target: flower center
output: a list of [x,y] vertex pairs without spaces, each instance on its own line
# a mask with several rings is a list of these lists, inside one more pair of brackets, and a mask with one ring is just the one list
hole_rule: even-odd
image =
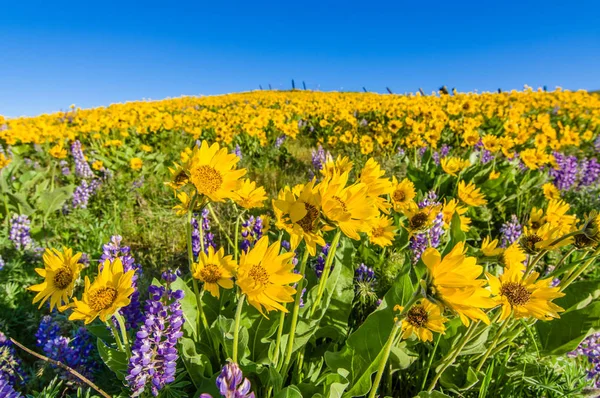
[[319,214],[319,210],[314,206],[308,203],[304,203],[307,212],[305,216],[300,220],[296,223],[306,232],[312,232],[315,227],[315,223],[318,218]]
[[337,202],[344,212],[348,212],[346,204],[341,198],[337,196],[333,196],[332,199],[333,199]]
[[500,294],[506,297],[509,302],[511,306],[521,306],[529,302],[531,294],[523,285],[517,282],[507,282],[507,283],[502,284]]
[[540,228],[540,223],[537,221],[532,221],[531,224],[531,229],[536,230]]
[[584,248],[586,247],[593,246],[594,242],[593,240],[588,237],[584,234],[579,234],[574,237],[574,245],[578,248]]
[[428,215],[422,212],[419,212],[412,217],[409,222],[409,225],[411,229],[415,230],[423,228],[426,224],[428,220]]
[[428,314],[423,305],[415,305],[408,311],[406,319],[410,324],[415,327],[424,327],[428,321]]
[[253,265],[250,270],[249,272],[249,276],[253,279],[256,284],[265,284],[269,282],[269,274],[262,266],[258,265]]
[[380,227],[376,227],[375,229],[374,227],[371,233],[372,237],[376,237],[375,238],[379,237],[383,235],[385,231],[384,228]]
[[108,308],[113,304],[116,299],[118,294],[117,290],[111,287],[104,287],[99,289],[92,291],[89,296],[89,306],[95,311],[100,311],[104,310]]
[[212,194],[218,190],[222,185],[223,179],[220,173],[214,168],[210,166],[206,165],[201,165],[194,170],[194,183],[199,193],[204,194]]
[[217,282],[220,278],[221,276],[221,272],[218,266],[217,266],[213,264],[208,264],[203,268],[199,271],[201,279],[206,283],[213,283]]
[[406,199],[406,195],[404,191],[400,190],[395,190],[392,195],[392,199],[396,202],[402,202]]
[[184,170],[181,170],[174,178],[174,183],[177,185],[183,185],[187,184],[189,178],[187,174]]
[[73,279],[73,274],[71,270],[67,267],[63,267],[58,270],[54,276],[53,281],[55,287],[60,290],[64,290],[72,283]]
[[526,236],[520,242],[524,249],[530,253],[538,251],[537,250],[536,245],[537,243],[542,241],[542,238],[535,234],[530,235]]

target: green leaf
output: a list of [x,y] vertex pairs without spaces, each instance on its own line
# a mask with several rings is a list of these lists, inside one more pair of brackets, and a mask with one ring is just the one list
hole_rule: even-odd
[[444,256],[452,250],[457,243],[465,241],[466,235],[461,229],[461,221],[458,212],[455,212],[452,217],[450,228],[450,239],[444,250],[443,255]]
[[181,347],[181,356],[187,371],[196,388],[199,388],[206,380],[211,378],[212,374],[212,369],[209,358],[204,354],[197,352],[195,342],[191,339],[183,336],[180,341]]
[[190,336],[195,340],[197,340],[197,329],[198,313],[195,294],[187,285],[184,280],[178,277],[171,285],[172,289],[177,290],[182,290],[184,293],[184,297],[181,301],[181,306],[185,320],[183,327],[186,336]]
[[535,327],[540,338],[541,342],[541,353],[548,355],[561,355],[576,349],[584,338],[593,333],[600,331],[600,302],[595,302],[585,307],[572,310],[562,314],[560,318],[549,321],[540,321],[536,322]]
[[49,191],[42,192],[38,200],[38,208],[42,211],[44,220],[51,214],[61,209],[66,201],[72,194],[72,186],[67,187],[62,187],[49,192]]
[[600,297],[600,281],[596,280],[588,280],[582,281],[574,282],[565,289],[565,296],[564,296],[553,301],[567,311],[573,309],[581,309]]
[[97,347],[101,358],[108,368],[112,370],[116,375],[119,380],[124,380],[127,371],[128,363],[127,355],[119,350],[113,349],[107,346],[102,340],[98,338],[97,341]]
[[283,389],[277,394],[273,397],[276,398],[301,398],[303,397],[300,391],[297,387],[292,385],[287,387]]
[[430,392],[424,391],[420,392],[415,398],[449,398],[451,397],[447,395],[437,391],[432,391]]

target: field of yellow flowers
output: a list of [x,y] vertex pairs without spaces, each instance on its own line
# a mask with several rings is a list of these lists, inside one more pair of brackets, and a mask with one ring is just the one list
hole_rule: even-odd
[[134,102],[25,118],[0,118],[0,397],[328,397],[567,397],[600,395],[600,215],[600,96],[582,91],[535,91],[528,87],[521,92],[394,95],[300,91],[270,91]]

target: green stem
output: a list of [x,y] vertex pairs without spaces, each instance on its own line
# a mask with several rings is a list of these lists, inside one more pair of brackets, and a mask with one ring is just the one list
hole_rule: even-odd
[[125,353],[127,351],[125,351],[118,332],[111,319],[109,319],[106,323],[109,327],[111,330],[116,342],[117,346],[119,350],[120,351]]
[[588,269],[591,264],[593,264],[596,259],[596,254],[597,256],[600,252],[600,245],[594,252],[592,256],[581,268],[570,275],[564,282],[563,284],[561,281],[561,286],[560,291],[562,292],[563,291],[575,280],[584,272]]
[[238,363],[237,359],[238,355],[238,347],[240,323],[241,314],[245,298],[245,295],[241,295],[239,299],[236,311],[235,318],[234,334],[233,345],[233,350],[232,359],[234,363]]
[[52,161],[53,165],[52,166],[51,181],[51,185],[50,192],[52,192],[54,191],[55,181],[55,176],[56,162],[54,161]]
[[282,376],[286,376],[290,363],[293,351],[293,346],[299,313],[300,303],[302,296],[302,291],[304,283],[304,278],[309,252],[306,246],[300,263],[299,274],[303,277],[298,283],[296,290],[296,294],[293,308],[291,318],[290,332],[289,332],[286,350],[286,354],[281,365]]
[[[525,280],[529,274],[534,268],[535,266],[539,261],[548,251],[546,250],[541,250],[535,258],[531,261],[529,261],[526,269],[522,277],[522,280]],[[531,257],[529,257],[529,260],[531,260]]]
[[309,316],[312,317],[318,307],[323,295],[325,288],[326,283],[331,270],[331,265],[333,261],[341,235],[341,231],[342,230],[338,229],[330,246],[329,250],[321,277],[319,282],[317,296],[314,303],[311,306]]
[[208,202],[207,207],[210,213],[217,225],[222,234],[226,239],[231,248],[234,249],[235,246],[228,234],[225,230],[222,224],[213,209],[210,203],[209,204]]
[[504,330],[508,324],[511,318],[509,315],[502,323],[495,336],[493,340],[490,344],[488,348],[483,356],[480,361],[476,369],[477,371],[481,370],[485,362],[488,358],[498,342]]
[[234,257],[235,261],[237,261],[239,257],[239,244],[238,246],[239,238],[239,228],[240,220],[245,211],[243,211],[237,216],[235,225],[234,246]]
[[115,319],[116,318],[119,325],[120,330],[123,342],[127,353],[130,353],[130,345],[128,340],[127,329],[126,329],[124,317],[117,311],[114,315]]
[[377,393],[378,388],[390,354],[396,334],[400,328],[401,322],[395,322],[394,326],[382,351],[383,356],[380,360],[378,369],[372,388],[368,397],[371,398],[375,398]]
[[565,262],[568,257],[570,257],[573,252],[577,250],[576,249],[574,246],[573,248],[569,249],[566,253],[557,264],[554,269],[554,271],[558,270],[563,263]]
[[276,368],[279,360],[281,341],[284,326],[285,316],[285,312],[281,311],[280,315],[280,319],[278,329],[276,340],[275,347],[273,362],[274,367]]
[[426,382],[428,378],[429,372],[432,365],[433,360],[437,351],[438,346],[441,339],[441,334],[438,334],[436,342],[434,346],[433,352],[430,354],[430,358],[427,367],[422,383],[421,387],[421,391],[425,389]]
[[444,359],[442,367],[436,375],[430,385],[427,391],[430,392],[434,389],[445,370],[453,363],[467,343],[474,332],[479,322],[472,322],[465,334],[461,342],[458,346],[458,349],[453,352],[447,359]]

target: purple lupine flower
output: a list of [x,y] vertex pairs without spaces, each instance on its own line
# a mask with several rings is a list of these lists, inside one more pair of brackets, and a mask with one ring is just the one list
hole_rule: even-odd
[[17,356],[12,342],[0,330],[0,380],[4,380],[8,384],[12,386],[19,384],[24,384],[27,380],[27,376],[23,369],[21,361]]
[[9,238],[14,244],[17,250],[25,249],[32,245],[33,242],[30,235],[30,229],[31,223],[26,215],[20,215],[14,214],[11,219],[11,226],[9,234]]
[[196,258],[199,256],[201,249],[201,237],[198,220],[194,217],[190,220],[192,227],[192,233],[191,237],[192,245],[192,250],[194,258]]
[[242,152],[240,147],[239,144],[236,144],[236,146],[233,152],[237,156],[241,159],[242,159]]
[[97,190],[101,184],[101,181],[98,179],[94,179],[89,182],[86,180],[81,180],[80,184],[75,188],[72,199],[72,206],[75,208],[87,208],[88,202],[91,197]]
[[503,224],[500,229],[501,235],[501,247],[505,248],[518,241],[522,234],[523,230],[521,225],[518,220],[517,216],[513,214],[510,220]]
[[576,156],[567,156],[555,151],[554,156],[556,161],[557,169],[551,168],[549,173],[553,180],[554,185],[561,191],[565,191],[571,189],[576,182],[578,169],[578,162]]
[[251,390],[251,384],[249,380],[243,377],[243,374],[237,363],[229,362],[222,368],[221,373],[216,380],[216,384],[222,397],[231,398],[255,398],[255,394]]
[[6,264],[3,258],[2,257],[1,255],[0,258],[0,270],[2,270]]
[[283,144],[285,141],[287,137],[284,133],[283,135],[281,135],[276,139],[275,146],[276,148],[280,148]]
[[209,210],[205,208],[202,212],[202,226],[204,239],[204,243],[205,251],[208,252],[208,247],[216,248],[216,244],[214,241],[214,235],[211,231],[211,224],[209,216]]
[[[409,247],[413,254],[413,262],[416,264],[419,260],[426,249],[429,247],[437,248],[440,243],[440,239],[443,233],[443,213],[440,211],[437,215],[430,228],[427,231],[413,235],[409,242]],[[418,203],[419,208],[423,208],[434,205],[439,205],[438,196],[434,191],[430,191],[422,201]]]
[[578,347],[575,351],[569,352],[568,357],[586,356],[590,365],[587,376],[589,380],[593,380],[595,388],[600,388],[600,333],[594,333],[586,338]]
[[432,153],[432,157],[436,165],[439,165],[441,159],[447,157],[449,153],[452,148],[446,144],[443,144],[440,149],[439,151],[436,151]]
[[596,152],[600,152],[600,135],[599,135],[594,142],[594,147],[596,151]]
[[600,164],[595,157],[591,159],[583,159],[580,164],[579,173],[579,177],[580,185],[584,186],[588,186],[592,185],[597,182],[600,176]]
[[79,140],[75,140],[71,145],[71,153],[74,159],[75,163],[75,174],[79,177],[89,179],[93,178],[94,174],[85,158],[85,157],[81,148],[81,144]]
[[161,275],[161,279],[165,281],[167,283],[172,283],[182,274],[179,268],[178,268],[174,270],[170,268],[164,271],[163,271]]
[[371,282],[375,280],[375,273],[372,268],[368,267],[363,263],[361,263],[355,272],[355,278],[357,282]]
[[133,181],[131,190],[133,191],[142,187],[145,181],[145,177],[142,175],[140,178],[134,181]]
[[418,149],[418,155],[422,157],[426,152],[428,148],[427,146],[423,146]]
[[178,355],[176,346],[183,333],[181,329],[184,322],[183,313],[181,309],[181,301],[184,296],[183,290],[174,290],[152,285],[148,288],[150,297],[146,302],[145,309],[145,320],[136,334],[136,339],[132,349],[132,354],[129,361],[128,374],[125,378],[132,391],[131,397],[136,397],[142,394],[148,386],[152,394],[157,397],[162,388],[175,380],[176,366]]
[[261,238],[263,234],[263,226],[261,217],[250,216],[249,218],[242,223],[242,240],[240,244],[240,248],[245,252],[247,252],[254,246],[255,242]]
[[66,176],[70,175],[71,172],[68,161],[62,160],[59,163],[60,168],[61,166],[61,171],[62,175]]
[[285,249],[286,251],[290,251],[291,247],[291,246],[290,242],[286,240],[282,240],[281,243],[281,247]]
[[403,148],[399,147],[398,148],[397,153],[398,157],[404,157],[406,153],[406,152]]
[[481,152],[480,162],[483,164],[486,164],[490,162],[494,159],[494,156],[491,151],[484,149]]
[[123,265],[124,272],[135,270],[134,274],[132,278],[132,286],[135,290],[130,299],[130,304],[120,309],[119,312],[124,316],[126,325],[128,329],[135,329],[137,325],[143,321],[143,315],[141,310],[140,293],[137,284],[139,278],[142,271],[141,265],[135,262],[134,258],[130,253],[130,246],[121,246],[122,238],[120,235],[113,235],[108,244],[103,245],[103,252],[100,258],[101,263],[100,268],[102,268],[102,263],[108,260],[112,263],[115,259],[120,258]]
[[[324,268],[326,260],[326,258],[329,252],[330,246],[330,244],[325,244],[327,245],[323,246],[321,252],[317,258],[317,262],[315,266],[315,273],[319,279],[322,275]],[[331,266],[331,270],[333,270],[333,263]]]
[[12,387],[8,380],[3,377],[2,371],[0,371],[0,397],[7,398],[19,398],[23,396],[18,392]]
[[317,150],[313,149],[311,151],[312,160],[312,165],[314,170],[311,170],[311,174],[314,176],[315,173],[320,171],[324,167],[326,160],[328,156],[328,151],[327,153],[319,143]]

